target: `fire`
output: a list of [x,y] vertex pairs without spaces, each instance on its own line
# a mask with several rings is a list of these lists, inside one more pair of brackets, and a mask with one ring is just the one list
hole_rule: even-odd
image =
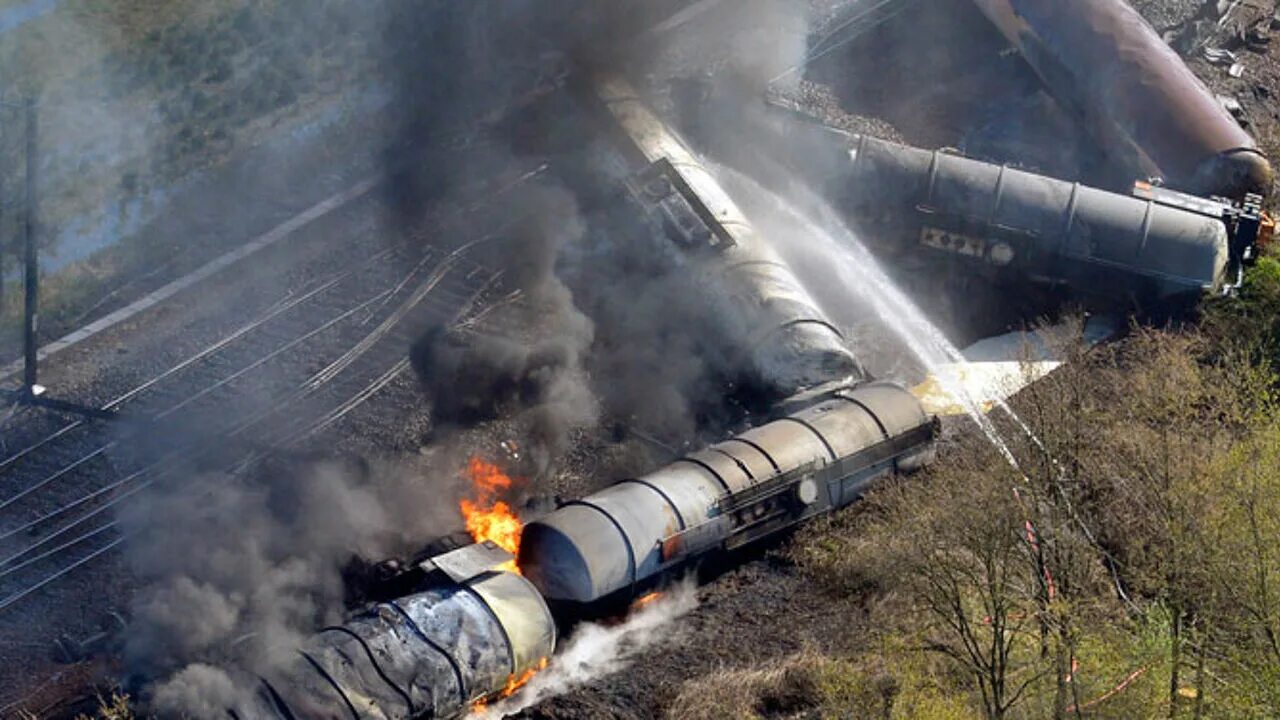
[[513,694],[520,688],[526,684],[539,672],[546,668],[548,664],[548,658],[540,658],[539,663],[534,667],[528,669],[518,677],[514,675],[510,676],[500,696],[507,697]]
[[519,675],[514,674],[510,675],[503,689],[491,696],[474,700],[471,705],[472,712],[483,712],[492,700],[505,698],[512,695],[531,680],[535,675],[546,668],[549,662],[548,658],[544,657],[539,660],[536,666],[530,668]]
[[[508,504],[497,498],[512,487],[513,481],[498,466],[473,456],[468,462],[467,473],[473,484],[474,497],[461,499],[460,508],[468,531],[476,542],[491,541],[514,555],[518,553],[521,533],[523,524]],[[502,565],[498,569],[519,573],[514,560]]]
[[631,605],[631,610],[638,610],[662,597],[663,593],[660,591],[653,591],[635,600]]

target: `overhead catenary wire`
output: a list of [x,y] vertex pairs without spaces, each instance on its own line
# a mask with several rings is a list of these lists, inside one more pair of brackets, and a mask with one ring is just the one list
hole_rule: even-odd
[[[852,42],[871,30],[896,17],[911,6],[916,4],[921,0],[876,0],[876,4],[841,23],[813,45],[802,60],[771,79],[768,84],[771,86],[794,74],[803,72],[810,65]],[[868,17],[894,4],[898,5],[890,13],[882,17],[868,21]],[[849,28],[855,29],[852,33],[827,46],[828,42]]]
[[[103,411],[115,411],[127,402],[167,379],[216,353],[272,320],[325,292],[369,265],[390,255],[392,251],[388,249],[375,254],[360,265],[335,275],[308,292],[273,306],[262,316],[244,325],[218,341],[183,360],[147,381],[116,397],[101,406]],[[0,460],[0,472],[54,441],[87,424],[87,420],[79,419],[66,425],[35,443]]]
[[[120,487],[148,472],[181,457],[190,448],[181,448],[166,455],[159,460],[121,479],[19,526],[0,533],[0,541],[33,529],[69,511]],[[281,347],[202,391],[186,399],[160,416],[162,417],[193,401],[199,395],[206,393],[235,380],[259,366],[290,350],[358,313],[384,296],[390,289],[378,294]],[[23,554],[39,547],[50,539],[59,536],[82,521],[77,521],[44,538],[25,550]],[[237,432],[262,418],[266,414],[260,413],[243,422],[230,432]],[[95,515],[105,508],[115,504],[117,499],[90,514]],[[94,457],[109,449],[105,446],[93,452]],[[0,560],[0,568],[13,559]]]
[[[162,419],[213,391],[234,381],[288,351],[358,314],[393,291],[389,289],[378,293],[317,327],[254,361],[245,367],[192,395],[157,415],[155,419]],[[0,541],[36,527],[99,496],[105,491],[112,490],[153,469],[182,455],[189,448],[181,448],[166,455],[160,460],[120,480],[15,528],[0,533]],[[78,465],[105,452],[116,443],[111,443],[98,448],[72,465]],[[37,484],[42,486],[65,474],[69,468],[65,468]],[[255,422],[265,415],[260,414],[244,422],[242,426]],[[40,546],[38,542],[26,552]],[[0,567],[8,561],[0,560]],[[48,536],[39,542],[47,542]]]
[[[212,392],[236,380],[288,351],[350,317],[359,310],[380,299],[390,290],[378,294],[355,308],[345,312],[267,354],[260,357],[249,365],[187,397],[155,415],[152,422],[164,419]],[[90,461],[103,455],[117,445],[120,441],[112,441],[101,446],[31,486],[0,502],[1,510],[45,487]],[[6,539],[15,533],[11,532],[0,533],[0,540]]]
[[55,581],[65,576],[118,546],[123,542],[123,538],[118,538],[74,563],[47,576],[36,583],[0,601],[0,613],[29,596]]

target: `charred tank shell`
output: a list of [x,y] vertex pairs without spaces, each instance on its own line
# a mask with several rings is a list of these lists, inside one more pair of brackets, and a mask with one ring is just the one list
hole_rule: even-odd
[[261,708],[242,717],[314,718],[400,720],[457,716],[469,709],[474,701],[503,689],[511,679],[539,666],[555,649],[556,629],[546,604],[534,586],[519,574],[489,569],[509,556],[488,545],[470,545],[427,561],[435,580],[431,587],[399,599],[378,604],[340,626],[326,628],[311,638],[288,667],[265,681]]
[[1162,176],[1171,187],[1199,195],[1218,195],[1239,199],[1249,193],[1269,195],[1274,177],[1272,167],[1255,142],[1133,7],[1123,0],[976,0],[975,4],[1022,54],[1057,100],[1084,121],[1098,139],[1133,168],[1135,175]]
[[872,481],[889,473],[915,471],[929,456],[936,427],[914,396],[896,384],[872,383],[853,390],[839,390],[807,408],[690,455],[647,475],[626,481],[566,506],[526,527],[521,546],[521,568],[549,600],[588,603],[626,591],[676,565],[718,547],[729,549],[775,534],[811,517],[854,502]]

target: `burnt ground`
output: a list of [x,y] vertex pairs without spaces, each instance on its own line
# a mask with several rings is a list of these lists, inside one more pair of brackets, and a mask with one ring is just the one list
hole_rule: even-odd
[[[844,85],[814,95],[810,102],[851,128],[930,147],[958,146],[983,157],[1029,165],[1071,178],[1083,172],[1078,162],[1063,166],[1063,157],[1080,158],[1088,153],[1061,153],[1063,143],[1086,143],[1054,111],[995,34],[958,0],[939,1],[909,10],[858,39],[833,59],[813,68],[809,78],[819,85]],[[669,637],[637,657],[629,670],[602,678],[524,711],[527,718],[650,718],[670,714],[669,703],[687,680],[728,669],[758,667],[808,648],[836,654],[858,648],[865,638],[865,612],[859,597],[833,596],[792,564],[786,539],[748,554],[698,591],[698,608],[669,627]],[[271,257],[223,285],[186,296],[60,359],[50,371],[50,382],[73,399],[98,403],[213,339],[223,336],[245,318],[355,259],[346,242],[386,209],[375,201],[344,212],[307,233],[310,250]],[[54,587],[53,594],[31,598],[49,617],[27,616],[4,633],[5,703],[49,681],[28,706],[61,717],[85,693],[87,679],[100,680],[113,666],[110,655],[88,664],[61,665],[51,660],[47,641],[61,632],[80,638],[92,631],[105,610],[121,605],[133,587],[118,562]],[[293,449],[302,458],[340,454],[399,457],[417,455],[433,431],[432,417],[416,378],[404,374],[336,424]],[[544,495],[577,496],[624,472],[640,469],[664,456],[645,439],[600,430],[578,434],[563,467],[542,486]],[[1280,153],[1280,62],[1272,53],[1243,50],[1244,77],[1231,79],[1224,68],[1194,57],[1189,63],[1215,91],[1238,98],[1249,127],[1273,158]],[[1189,1],[1149,0],[1138,4],[1159,28],[1167,30],[1187,16]],[[468,442],[490,451],[520,430],[497,421],[475,428]],[[54,424],[50,419],[32,415],[14,423],[33,438]],[[216,302],[230,294],[243,304],[230,314]],[[303,377],[315,364],[299,361],[291,372]],[[841,62],[860,69],[854,78],[837,71]],[[1001,132],[1012,121],[1026,131],[1012,134]],[[22,439],[6,432],[6,443]]]

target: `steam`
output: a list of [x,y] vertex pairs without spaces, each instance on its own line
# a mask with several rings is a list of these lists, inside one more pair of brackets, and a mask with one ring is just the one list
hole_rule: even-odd
[[[820,274],[831,279],[824,285],[832,290],[825,299],[836,314],[849,307],[869,308],[878,320],[965,411],[1007,462],[1014,468],[1019,467],[1006,441],[969,388],[945,371],[946,366],[963,365],[967,362],[962,353],[943,332],[891,278],[858,235],[845,224],[834,210],[799,178],[785,176],[786,196],[774,194],[756,184],[754,196],[771,207],[757,206],[757,211],[776,213],[787,216],[797,230],[779,249],[788,260],[809,274]],[[1019,426],[1022,422],[1008,405],[1002,401],[998,404]],[[749,179],[739,175],[740,183],[753,184]]]
[[472,715],[472,720],[494,720],[512,715],[543,701],[623,670],[641,653],[657,643],[670,639],[675,631],[671,624],[697,607],[696,586],[692,579],[686,579],[664,591],[662,595],[638,608],[618,624],[586,623],[577,627],[570,639],[551,661],[547,668],[536,675],[515,694]]

